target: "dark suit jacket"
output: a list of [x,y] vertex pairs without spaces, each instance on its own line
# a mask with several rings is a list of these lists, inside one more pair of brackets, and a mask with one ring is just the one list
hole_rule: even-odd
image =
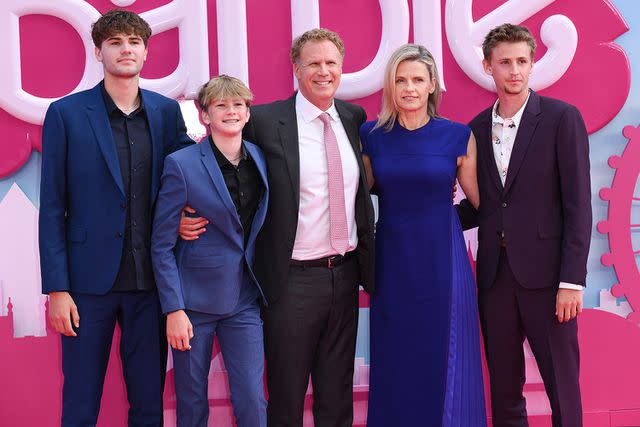
[[[264,157],[259,148],[252,143],[245,143],[247,151],[255,163],[265,189],[256,210],[247,242],[245,247],[243,228],[210,143],[206,139],[203,143],[186,148],[170,155],[166,160],[156,207],[152,237],[152,260],[163,313],[184,309],[213,314],[223,314],[231,312],[237,305],[244,274],[246,268],[254,280],[252,269],[256,237],[267,212],[268,189]],[[178,231],[183,209],[188,204],[200,214],[210,220],[207,231],[194,241],[186,241],[178,238]]]
[[[42,162],[39,221],[39,242],[43,292],[68,291],[98,295],[106,294],[111,288],[119,269],[123,246],[127,203],[115,144],[100,87],[99,84],[92,89],[65,97],[51,104],[47,112],[43,127]],[[152,168],[150,192],[150,209],[154,207],[165,154],[185,145],[193,143],[186,134],[186,128],[177,102],[154,92],[140,90],[150,129],[152,146]]]
[[[251,118],[243,133],[245,139],[254,142],[261,147],[266,157],[270,190],[269,208],[264,224],[256,243],[256,253],[255,272],[262,286],[269,303],[275,302],[286,289],[290,262],[298,221],[300,173],[298,136],[294,94],[290,99],[252,107]],[[362,161],[358,129],[366,119],[366,114],[361,107],[335,99],[335,105],[356,156],[360,170],[360,181],[356,198],[355,214],[357,223],[358,245],[356,251],[362,285],[370,294],[374,289],[374,244],[373,239],[374,215]]]
[[555,99],[540,96],[532,91],[520,123],[509,165],[508,173],[504,187],[500,181],[492,149],[492,108],[487,108],[469,123],[477,141],[478,151],[478,180],[480,192],[480,209],[475,216],[469,203],[464,203],[459,211],[464,226],[478,225],[477,283],[480,288],[490,287],[496,274],[500,252],[501,231],[504,231],[509,264],[518,282],[525,288],[557,287],[560,281],[576,284],[585,285],[587,260],[592,226],[590,175],[588,136],[581,114],[574,106]]

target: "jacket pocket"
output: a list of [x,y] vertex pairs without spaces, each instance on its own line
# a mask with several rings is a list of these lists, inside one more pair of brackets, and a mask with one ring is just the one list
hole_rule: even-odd
[[216,255],[200,254],[185,254],[182,261],[185,268],[218,268],[224,266],[224,258]]

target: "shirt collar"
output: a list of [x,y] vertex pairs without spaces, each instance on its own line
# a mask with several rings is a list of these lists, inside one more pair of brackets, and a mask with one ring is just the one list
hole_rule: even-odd
[[[226,165],[231,164],[227,158],[225,157],[214,143],[211,135],[209,135],[208,140],[212,148],[215,157],[219,167],[221,168]],[[245,147],[244,140],[241,144],[241,160],[247,160],[248,156],[248,153]]]
[[[101,91],[105,105],[108,115],[111,115],[115,110],[123,114],[106,90],[103,79],[100,84]],[[132,115],[136,114],[140,111],[144,110],[144,103],[143,98],[141,94],[140,89],[138,89],[138,96],[140,100],[140,104],[138,108],[128,115]]]
[[[529,91],[526,99],[521,108],[515,113],[513,117],[510,118],[513,122],[516,127],[518,127],[522,118],[525,109],[528,103],[530,96],[531,91]],[[492,125],[500,124],[504,124],[504,122],[507,118],[500,117],[498,113],[499,98],[494,104],[492,111]]]
[[[319,117],[324,111],[320,109],[305,98],[299,90],[296,95],[295,106],[297,115],[298,113],[307,124]],[[335,106],[335,102],[332,102],[331,106],[325,112],[329,114],[333,121],[340,121],[339,115]]]

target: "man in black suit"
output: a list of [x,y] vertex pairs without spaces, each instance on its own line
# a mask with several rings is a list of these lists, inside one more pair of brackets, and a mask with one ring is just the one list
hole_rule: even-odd
[[491,384],[493,427],[527,426],[526,406],[522,391],[526,379],[522,342],[527,338],[537,362],[551,406],[553,427],[582,426],[579,379],[579,354],[576,317],[582,309],[582,292],[586,279],[586,266],[592,224],[588,137],[581,115],[575,107],[561,101],[540,96],[528,88],[528,79],[532,69],[536,43],[528,28],[504,23],[490,31],[483,44],[485,71],[494,79],[498,96],[496,103],[478,115],[470,124],[477,141],[480,205],[478,214],[461,209],[463,223],[479,225],[478,240],[477,279],[479,291],[479,309]]
[[[360,153],[359,127],[366,119],[366,113],[361,107],[334,99],[341,78],[344,46],[338,34],[324,29],[313,29],[293,40],[291,59],[300,90],[288,99],[252,108],[251,118],[244,131],[244,138],[260,146],[266,157],[270,192],[268,213],[256,243],[255,272],[269,304],[263,310],[268,392],[268,423],[269,427],[302,426],[305,394],[311,374],[314,396],[314,419],[316,427],[353,425],[353,373],[358,315],[358,285],[362,284],[368,292],[373,292],[373,210]],[[205,220],[185,218],[182,225],[181,236],[188,239],[203,231],[188,233],[185,224],[197,229]]]

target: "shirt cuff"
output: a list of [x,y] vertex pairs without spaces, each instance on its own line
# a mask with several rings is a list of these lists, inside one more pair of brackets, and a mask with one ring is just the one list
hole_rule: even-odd
[[570,283],[564,282],[560,282],[559,284],[559,288],[562,289],[578,290],[580,291],[584,289],[584,286]]

